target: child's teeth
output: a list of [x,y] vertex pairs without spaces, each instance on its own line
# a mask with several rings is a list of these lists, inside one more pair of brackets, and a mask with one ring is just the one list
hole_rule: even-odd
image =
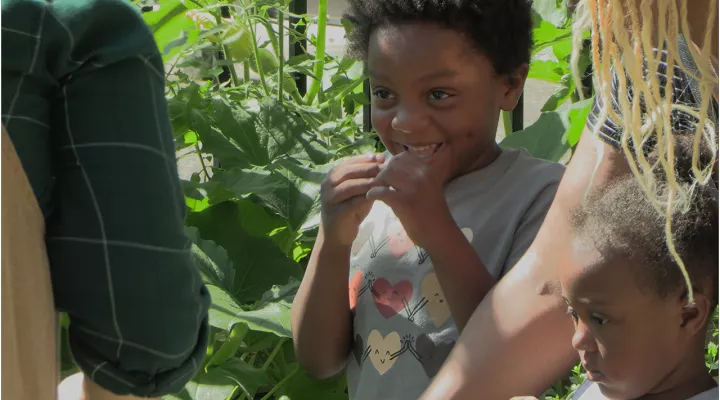
[[429,156],[433,154],[437,146],[436,144],[432,144],[434,145],[418,146],[406,146],[410,151],[417,155],[422,156]]

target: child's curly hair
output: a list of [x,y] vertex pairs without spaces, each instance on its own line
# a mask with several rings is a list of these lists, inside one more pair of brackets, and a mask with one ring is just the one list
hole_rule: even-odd
[[481,52],[490,59],[498,74],[511,74],[517,68],[530,62],[531,50],[533,44],[532,37],[531,4],[530,0],[349,0],[350,8],[344,17],[355,25],[348,36],[349,46],[348,55],[362,60],[366,60],[370,36],[378,26],[409,22],[433,23],[462,33]]
[[[687,293],[683,276],[667,246],[665,231],[666,217],[658,213],[634,175],[630,174],[593,195],[574,211],[571,221],[576,234],[580,240],[594,247],[608,261],[626,258],[635,270],[639,288],[650,289],[662,298],[679,293]],[[713,293],[705,293],[710,299],[713,306],[717,304],[718,254],[718,192],[711,185],[694,186],[688,198],[690,202],[687,212],[675,210],[672,216],[672,235],[675,247],[685,264],[695,292],[702,292],[701,282],[713,281]],[[679,184],[690,187],[692,182],[693,144],[693,134],[676,135],[675,167]],[[706,166],[712,159],[712,153],[706,149],[700,153],[700,165]],[[658,172],[657,176],[659,196],[667,189],[667,184],[662,184],[663,175]],[[717,182],[717,169],[715,169],[714,181]],[[657,157],[657,151],[651,157]]]

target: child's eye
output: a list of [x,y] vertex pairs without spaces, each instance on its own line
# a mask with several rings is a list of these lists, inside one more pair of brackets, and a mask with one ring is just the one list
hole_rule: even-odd
[[386,100],[390,100],[394,98],[394,96],[388,91],[384,89],[378,88],[374,90],[373,91],[373,95],[379,99]]
[[451,95],[441,90],[435,90],[431,92],[430,93],[430,99],[433,100],[442,100],[451,97]]
[[578,320],[578,316],[576,311],[570,307],[568,307],[566,313],[571,316],[574,322],[577,323]]
[[591,315],[592,322],[596,324],[596,325],[601,326],[605,325],[608,321],[608,319],[596,314]]

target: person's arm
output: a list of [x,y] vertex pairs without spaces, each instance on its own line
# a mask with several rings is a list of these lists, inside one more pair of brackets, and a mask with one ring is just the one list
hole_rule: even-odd
[[[437,227],[435,246],[425,249],[433,263],[434,269],[447,301],[454,321],[459,332],[462,332],[475,309],[496,282],[487,270],[473,247],[464,236],[460,229],[450,217],[447,228]],[[448,291],[444,288],[453,288]]]
[[74,359],[87,378],[111,394],[156,397],[182,390],[202,364],[208,339],[208,307],[211,300],[191,257],[183,222],[185,207],[175,164],[174,143],[164,95],[163,63],[151,33],[134,6],[123,0],[56,0],[52,2],[23,0],[2,1],[2,36],[3,120],[33,184],[48,178],[34,187],[39,198],[51,193],[51,206],[46,208],[47,247],[56,309],[70,315],[69,342]]
[[598,159],[602,159],[597,173],[591,183],[594,189],[615,177],[630,172],[621,152],[595,138],[586,130],[581,139],[578,148],[563,177],[551,207],[536,238],[524,256],[490,292],[480,304],[465,328],[458,343],[443,367],[421,399],[426,400],[452,400],[471,399],[506,400],[516,395],[539,395],[566,373],[577,359],[577,352],[571,347],[572,321],[565,313],[566,305],[559,295],[555,268],[570,242],[569,216],[572,209],[579,204],[586,192]]
[[[475,250],[466,239],[458,227],[454,223],[448,228],[437,232],[438,244],[432,249],[427,249],[429,255],[433,262],[435,271],[442,288],[454,288],[443,292],[458,330],[462,332],[475,310],[496,282],[494,278],[490,275]],[[543,174],[553,174],[553,179],[548,179],[546,187],[539,191],[528,207],[515,230],[512,238],[508,238],[512,243],[503,270],[513,267],[533,241],[553,200],[561,173],[549,170],[537,172]]]
[[299,362],[309,374],[319,379],[330,378],[342,372],[346,365],[351,348],[352,324],[349,303],[348,281],[351,246],[336,246],[326,243],[322,227],[321,227],[303,279],[294,301],[291,318],[295,351]]

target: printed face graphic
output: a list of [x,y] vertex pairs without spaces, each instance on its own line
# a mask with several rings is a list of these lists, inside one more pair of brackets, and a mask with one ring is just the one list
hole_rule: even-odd
[[388,230],[388,245],[390,250],[394,257],[399,258],[405,255],[408,251],[414,247],[414,243],[412,241],[407,235],[405,230],[402,226],[399,221],[393,224]]
[[450,310],[439,282],[435,273],[428,273],[421,283],[421,295],[428,301],[426,306],[429,317],[434,324],[436,328],[441,328],[451,316]]
[[373,330],[368,337],[368,343],[371,349],[369,357],[372,364],[381,376],[385,373],[393,366],[397,359],[392,358],[392,355],[401,349],[401,340],[400,335],[396,332],[390,332],[387,336],[383,337],[377,330]]
[[378,278],[373,285],[373,298],[377,307],[379,312],[386,318],[390,318],[406,307],[412,297],[413,288],[411,283],[406,280],[401,281],[393,285],[384,278]]
[[358,297],[363,285],[363,276],[360,271],[356,271],[351,280],[349,284],[349,296],[350,310],[355,309],[357,302]]
[[351,251],[353,255],[357,255],[371,237],[373,233],[374,229],[374,223],[371,221],[369,221],[360,227],[358,234],[352,246]]

